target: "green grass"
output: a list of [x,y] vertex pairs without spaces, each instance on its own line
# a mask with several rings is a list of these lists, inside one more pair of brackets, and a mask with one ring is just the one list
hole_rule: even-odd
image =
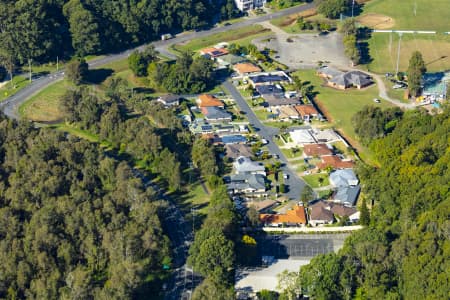
[[378,98],[378,87],[375,85],[362,90],[351,89],[343,91],[323,86],[323,80],[317,76],[315,70],[300,70],[294,73],[303,81],[308,81],[314,86],[314,90],[318,92],[316,97],[316,101],[327,118],[330,123],[336,128],[340,130],[349,141],[360,153],[363,159],[372,160],[371,156],[367,149],[361,146],[358,142],[351,121],[352,116],[366,105],[376,105],[385,108],[393,106],[389,102],[382,100],[378,105],[373,102],[373,98]]
[[0,88],[0,101],[2,101],[7,98],[15,94],[19,91],[25,87],[30,83],[27,77],[21,76],[15,76],[13,79],[13,83],[7,82],[4,86]]
[[[428,71],[440,71],[450,69],[450,56],[447,54],[450,53],[450,36],[441,34],[435,35],[419,34],[403,34],[401,41],[401,48],[399,60],[399,71],[406,71],[413,51],[421,51]],[[391,40],[391,34],[385,33],[373,33],[369,40],[370,56],[373,62],[363,67],[373,72],[380,73],[390,72],[394,73],[396,69],[397,61],[399,37],[397,34],[392,34],[392,43]]]
[[[385,15],[393,18],[395,23],[391,29],[406,30],[422,30],[437,31],[438,35],[418,34],[404,34],[402,38],[400,59],[399,66],[399,71],[406,71],[411,53],[416,50],[420,51],[423,55],[429,71],[439,71],[450,69],[450,58],[448,54],[450,51],[450,36],[442,34],[443,32],[450,31],[448,24],[448,20],[450,8],[450,4],[448,0],[434,0],[431,2],[427,0],[372,0],[364,5],[363,10],[363,15],[367,13],[375,13]],[[392,72],[396,70],[398,43],[399,38],[397,34],[392,34],[392,44],[390,34],[386,33],[374,33],[369,41],[370,51],[370,55],[373,59],[372,63],[368,66],[370,70],[379,73],[388,72]],[[416,6],[416,15],[413,13]]]
[[302,156],[302,151],[303,150],[299,149],[295,153],[291,150],[293,149],[281,148],[282,153],[284,154],[286,158],[290,159],[295,158],[301,158]]
[[188,51],[186,50],[196,51],[203,48],[214,45],[221,42],[235,42],[241,45],[245,45],[250,43],[253,38],[267,34],[271,32],[271,31],[265,28],[260,25],[253,25],[251,26],[245,27],[238,29],[228,31],[197,39],[194,39],[185,44],[178,44],[173,46],[173,50],[178,51]]
[[[395,21],[394,29],[411,30],[426,30],[449,31],[448,21],[450,9],[450,5],[448,0],[435,0],[431,1],[427,0],[373,0],[366,3],[363,8],[363,14],[368,13],[376,13],[391,16]],[[416,14],[414,14],[414,9],[416,6]]]
[[95,69],[111,69],[116,73],[128,70],[128,60],[129,59],[125,58],[124,59],[112,62],[101,66]]
[[19,107],[19,114],[24,118],[35,121],[42,122],[51,122],[58,121],[64,118],[64,115],[59,108],[59,99],[63,96],[67,89],[70,85],[67,81],[61,80],[48,86],[32,97],[27,101]]
[[[313,188],[317,188],[323,186],[327,186],[331,183],[329,183],[328,174],[314,174],[310,175],[307,175],[302,177],[303,180],[309,185]],[[323,180],[322,184],[319,183],[319,178],[322,178]]]

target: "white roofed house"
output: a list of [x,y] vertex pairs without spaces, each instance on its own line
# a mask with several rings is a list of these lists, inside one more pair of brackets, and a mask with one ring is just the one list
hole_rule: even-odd
[[261,164],[257,162],[253,161],[248,157],[241,156],[236,159],[237,160],[233,163],[233,167],[234,169],[236,174],[260,174],[264,176],[266,176],[265,167]]

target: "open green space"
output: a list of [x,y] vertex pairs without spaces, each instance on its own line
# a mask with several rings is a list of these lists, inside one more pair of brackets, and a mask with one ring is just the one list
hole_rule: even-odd
[[328,174],[324,173],[319,173],[321,174],[315,174],[303,176],[302,179],[309,185],[313,188],[316,188],[324,186],[328,186],[329,184]]
[[[440,71],[450,69],[450,39],[450,35],[436,34],[437,35],[423,34],[403,34],[401,38],[399,61],[399,71],[406,71],[413,51],[421,51],[428,71]],[[369,40],[370,56],[372,60],[368,65],[362,67],[377,73],[383,73],[388,72],[395,73],[396,69],[398,53],[398,49],[400,38],[398,34],[384,33],[373,33]]]
[[299,148],[292,148],[290,149],[284,148],[279,149],[281,150],[284,155],[287,159],[292,159],[296,158],[297,159],[301,159],[298,161],[303,161],[301,160],[302,156],[303,151]]
[[7,98],[15,94],[30,83],[27,77],[21,76],[15,76],[12,83],[11,85],[11,82],[4,82],[4,84],[0,89],[0,101],[2,101]]
[[374,85],[361,90],[354,89],[342,90],[338,90],[324,85],[323,79],[316,75],[315,70],[300,70],[294,73],[302,80],[309,82],[314,86],[314,89],[317,93],[316,98],[316,102],[319,106],[322,112],[333,126],[343,133],[345,137],[360,153],[362,158],[371,160],[367,149],[363,148],[358,142],[351,121],[352,116],[366,105],[375,105],[384,108],[391,107],[392,104],[383,100],[378,104],[373,101],[374,98],[378,98],[378,87]]
[[218,43],[223,42],[233,42],[238,43],[241,45],[246,45],[250,43],[252,39],[262,36],[271,32],[269,29],[267,29],[260,25],[253,25],[251,26],[245,27],[220,33],[197,39],[194,39],[186,43],[174,45],[172,49],[176,51],[195,51],[205,47],[212,46]]
[[375,13],[389,16],[393,18],[395,23],[392,29],[411,30],[432,30],[445,32],[450,30],[448,26],[449,20],[450,4],[448,0],[435,0],[431,1],[427,0],[373,0],[364,4],[363,9],[363,14],[370,13]]
[[63,112],[59,109],[59,100],[64,94],[67,88],[71,86],[67,81],[62,80],[48,86],[32,97],[27,101],[19,107],[19,114],[24,118],[35,121],[40,122],[53,122],[62,120],[64,116]]

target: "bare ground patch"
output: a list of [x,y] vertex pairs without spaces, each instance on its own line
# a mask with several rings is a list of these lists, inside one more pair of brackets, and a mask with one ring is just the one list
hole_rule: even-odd
[[313,16],[317,14],[317,12],[316,8],[312,8],[307,10],[306,10],[299,13],[293,14],[286,17],[284,19],[280,24],[279,22],[279,26],[284,27],[291,25],[295,22],[296,22],[299,17],[307,18]]
[[380,14],[374,13],[369,13],[358,17],[357,21],[361,23],[361,24],[370,28],[377,29],[387,29],[391,28],[395,26],[395,20],[392,18],[388,16]]

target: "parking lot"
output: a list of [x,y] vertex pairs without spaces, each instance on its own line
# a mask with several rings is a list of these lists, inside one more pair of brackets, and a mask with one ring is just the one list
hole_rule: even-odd
[[259,251],[261,256],[272,256],[278,259],[301,259],[310,258],[320,254],[324,254],[338,251],[343,245],[345,238],[350,234],[299,234],[297,235],[270,235],[257,239]]

